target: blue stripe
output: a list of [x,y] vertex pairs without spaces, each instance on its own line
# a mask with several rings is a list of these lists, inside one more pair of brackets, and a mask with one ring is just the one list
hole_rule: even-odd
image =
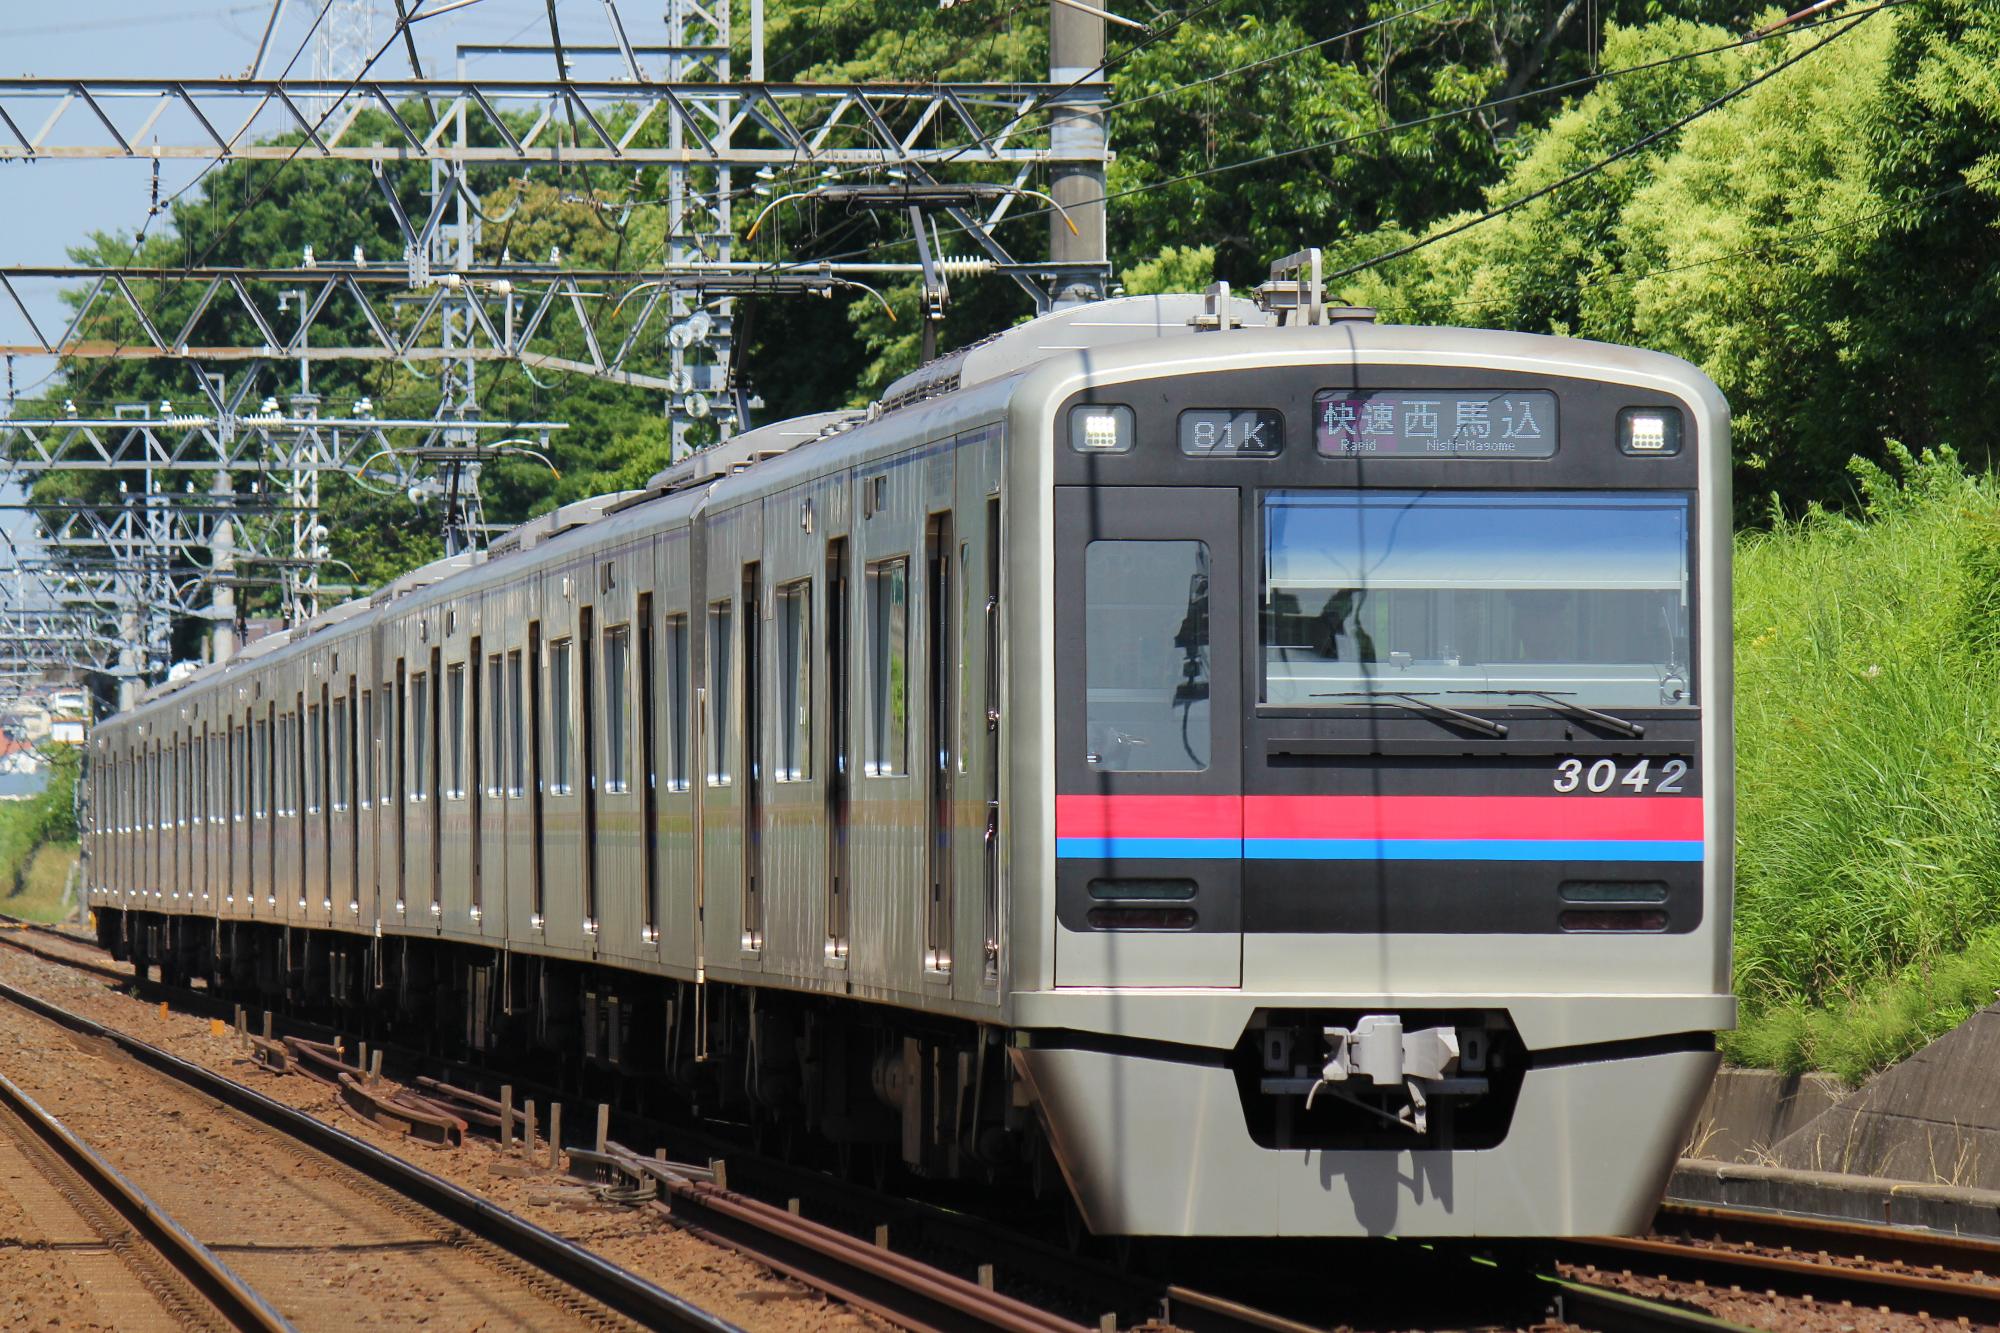
[[1260,860],[1358,860],[1674,862],[1697,863],[1704,861],[1704,844],[1696,840],[1379,839],[1273,839],[1115,838],[1058,838],[1057,854],[1060,859],[1123,859],[1202,860],[1242,858]]
[[1091,859],[1236,860],[1242,857],[1244,843],[1236,838],[1067,837],[1057,839],[1057,856],[1062,859]]
[[1697,840],[1541,839],[1362,839],[1254,839],[1246,842],[1245,859],[1276,860],[1456,860],[1479,861],[1640,861],[1701,862],[1704,844]]

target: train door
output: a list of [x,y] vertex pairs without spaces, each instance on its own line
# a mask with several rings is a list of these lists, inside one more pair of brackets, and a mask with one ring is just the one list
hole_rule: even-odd
[[468,811],[469,839],[468,912],[473,932],[483,932],[486,861],[487,771],[492,761],[485,740],[486,714],[492,709],[485,692],[485,659],[482,636],[472,636],[465,665],[468,712],[464,732],[467,771],[464,788]]
[[529,649],[527,673],[529,680],[529,753],[531,766],[529,791],[530,817],[529,847],[531,868],[530,891],[530,925],[539,933],[545,926],[547,856],[545,791],[546,771],[543,747],[546,711],[542,661],[542,630],[539,620],[529,624]]
[[952,861],[955,839],[953,795],[954,732],[954,691],[959,642],[954,621],[956,571],[952,515],[947,511],[931,515],[926,525],[924,577],[926,743],[922,752],[926,775],[924,911],[924,966],[928,979],[949,980],[953,964],[953,886]]
[[649,591],[638,594],[635,612],[637,640],[636,670],[639,696],[639,748],[641,812],[641,878],[640,939],[646,945],[657,945],[659,938],[660,904],[660,866],[658,716],[660,666],[654,622],[654,594]]
[[231,720],[231,797],[230,818],[231,878],[224,902],[234,916],[240,899],[242,913],[248,915],[254,907],[255,895],[253,847],[250,822],[252,770],[251,756],[253,721],[247,710],[240,721]]
[[579,870],[581,875],[583,928],[592,949],[596,949],[601,919],[598,892],[599,854],[600,765],[595,743],[603,724],[596,715],[600,697],[597,679],[596,617],[593,604],[579,607],[577,634],[579,661],[577,687],[579,695],[578,720],[580,746],[576,750],[581,763],[580,802]]
[[327,683],[322,680],[317,703],[310,706],[310,724],[308,730],[308,789],[309,843],[311,850],[311,906],[321,924],[332,921],[334,852],[331,745],[331,692]]
[[336,919],[352,924],[358,915],[362,865],[361,861],[363,812],[360,802],[360,766],[364,758],[359,719],[361,692],[359,674],[350,674],[345,681],[343,697],[337,701],[334,744],[337,756],[336,803],[340,816],[339,827],[340,845],[335,887]]
[[188,793],[188,822],[185,835],[189,848],[189,874],[185,890],[190,912],[198,909],[205,890],[208,864],[206,790],[206,737],[191,725],[186,745],[187,767],[184,777]]
[[[380,920],[380,884],[381,806],[385,797],[381,783],[382,753],[379,716],[387,695],[376,688],[372,671],[360,692],[356,721],[356,802],[358,814],[355,824],[357,842],[354,896],[350,901],[350,919],[371,925]],[[364,671],[371,665],[364,661]]]
[[762,695],[764,652],[760,564],[754,561],[744,564],[742,578],[742,764],[744,780],[741,800],[742,852],[741,942],[744,953],[760,953],[764,946],[763,877],[763,769],[764,708]]
[[258,882],[262,893],[261,909],[264,916],[275,916],[278,903],[278,864],[279,842],[277,826],[277,710],[275,702],[265,704],[264,715],[257,722],[258,806],[253,824],[253,837],[261,841]]
[[409,900],[409,851],[410,807],[414,793],[408,782],[407,734],[411,685],[406,658],[398,657],[396,665],[392,696],[385,724],[390,733],[386,754],[389,767],[385,797],[392,806],[388,834],[392,843],[388,857],[389,879],[393,888],[393,906],[399,925],[405,919]]
[[524,639],[509,647],[505,655],[506,726],[505,827],[508,884],[506,933],[510,939],[525,938],[524,927],[539,910],[534,887],[539,870],[538,831],[538,796],[533,795],[539,780],[539,721],[532,733],[529,728],[529,678],[536,675],[534,654],[539,652],[539,624],[530,624]]
[[455,609],[443,613],[448,638],[440,667],[438,797],[434,824],[439,842],[433,860],[439,871],[432,899],[440,906],[432,921],[440,931],[458,934],[478,928],[471,914],[477,831],[470,767],[471,751],[478,730],[470,711],[478,674],[476,640],[468,641],[459,632],[463,627],[461,613]]
[[1056,983],[1083,986],[1233,986],[1241,984],[1241,620],[1239,591],[1239,492],[1230,488],[1064,487],[1056,493]]
[[[478,906],[483,933],[505,937],[508,931],[509,839],[510,825],[506,783],[510,761],[509,749],[506,656],[504,650],[486,653],[482,699],[486,727],[478,776],[482,798],[478,823],[480,841]],[[504,616],[494,616],[494,623],[505,625]]]
[[851,563],[849,539],[843,536],[828,540],[825,585],[825,645],[828,748],[826,800],[825,951],[829,965],[845,968],[849,946],[849,877],[848,838],[851,813],[852,739],[849,661],[851,652]]
[[428,722],[419,724],[417,742],[425,759],[420,774],[426,817],[423,821],[428,853],[424,862],[429,916],[435,928],[442,916],[443,852],[442,810],[443,770],[443,666],[441,648],[433,647],[430,652],[426,697],[422,701]]

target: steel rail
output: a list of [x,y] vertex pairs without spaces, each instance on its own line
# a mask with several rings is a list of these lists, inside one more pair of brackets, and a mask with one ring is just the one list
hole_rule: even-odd
[[1558,1290],[1557,1309],[1563,1318],[1599,1333],[1745,1333],[1744,1327],[1702,1312],[1580,1281],[1545,1276],[1545,1280]]
[[[892,1274],[916,1263],[833,1229],[830,1253],[815,1252],[828,1238],[809,1223],[810,1236],[789,1233],[802,1219],[762,1201],[717,1188],[702,1168],[668,1167],[707,1189],[687,1192],[674,1207],[656,1205],[675,1225],[773,1267],[848,1304],[867,1309],[901,1326],[925,1328],[1005,1328],[1009,1324],[931,1303],[928,1295],[898,1292]],[[1504,1274],[1547,1289],[1550,1303],[1597,1333],[1718,1333],[1740,1327],[1701,1312],[1591,1284],[1542,1274]],[[1159,1293],[1161,1318],[1193,1333],[1312,1333],[1318,1327],[1227,1297],[1174,1284]],[[220,1008],[220,1002],[199,992],[145,982],[130,974],[94,962],[47,952],[0,930],[0,941],[55,965],[86,971],[116,981],[152,985],[206,1008]],[[441,1098],[453,1113],[491,1128],[498,1125],[500,1103],[435,1079],[418,1078],[421,1092]],[[603,1155],[570,1149],[574,1162],[657,1179],[662,1165],[622,1149]],[[1025,1312],[1039,1333],[1078,1326],[1030,1308]],[[864,1264],[879,1256],[889,1262],[864,1278],[847,1266],[857,1253]],[[780,1234],[775,1245],[757,1234],[768,1219],[776,1219]],[[30,929],[89,945],[52,928],[23,922]],[[944,1314],[934,1322],[917,1316],[926,1304],[931,1315]]]
[[17,1084],[0,1073],[0,1103],[32,1131],[53,1152],[81,1176],[92,1191],[104,1199],[148,1246],[158,1253],[234,1328],[259,1333],[292,1333],[293,1325],[245,1280],[141,1190]]
[[1598,1237],[1554,1243],[1553,1251],[1563,1260],[1632,1269],[1642,1263],[1647,1270],[1667,1276],[1716,1282],[1718,1273],[1729,1274],[1728,1283],[1754,1282],[1763,1288],[1822,1299],[1842,1299],[1870,1307],[1883,1306],[1942,1318],[1964,1317],[1991,1325],[2000,1324],[2000,1285],[1872,1268],[1862,1268],[1781,1255],[1703,1246],[1655,1238]]
[[78,1033],[109,1041],[142,1064],[310,1146],[619,1313],[651,1328],[690,1333],[743,1333],[739,1328],[578,1245],[555,1235],[408,1162],[261,1093],[122,1032],[66,1010],[17,987],[0,983],[0,998]]
[[1655,1235],[1675,1234],[1783,1248],[1883,1263],[1897,1263],[1962,1275],[1971,1273],[2000,1279],[2000,1240],[1873,1223],[1744,1209],[1667,1202],[1662,1204],[1654,1224]]
[[122,984],[135,982],[134,976],[113,966],[86,959],[65,957],[34,946],[17,936],[37,929],[37,923],[22,922],[0,914],[0,943],[45,961],[85,972]]
[[835,1228],[730,1190],[713,1180],[703,1180],[614,1146],[604,1153],[569,1149],[572,1174],[595,1170],[656,1187],[663,1197],[647,1206],[671,1223],[742,1252],[846,1303],[859,1306],[907,1329],[996,1333],[1083,1333],[1083,1325],[964,1279],[922,1261],[860,1239]]

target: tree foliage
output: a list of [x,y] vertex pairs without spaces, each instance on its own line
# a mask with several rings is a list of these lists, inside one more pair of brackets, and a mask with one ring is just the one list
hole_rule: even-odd
[[[1521,160],[1486,192],[1485,207],[1495,210],[1664,126],[1794,56],[1798,61],[1659,144],[1497,219],[1451,234],[1475,214],[1446,216],[1422,230],[1382,230],[1343,251],[1354,264],[1420,240],[1436,242],[1354,276],[1345,295],[1407,320],[1535,329],[1663,349],[1702,365],[1733,403],[1739,483],[1748,514],[1849,498],[1849,458],[1886,458],[1888,439],[1953,442],[1967,458],[1989,464],[2000,438],[1988,405],[2000,378],[2000,354],[1974,331],[1992,326],[2000,285],[2000,14],[1974,0],[1917,0],[1903,9],[1832,20],[1809,31],[1616,80],[1588,94],[1529,138]],[[1731,41],[1724,29],[1669,22],[1613,30],[1605,46],[1608,65],[1636,67]]]
[[[1890,437],[1953,442],[1981,462],[1995,443],[1985,405],[1995,386],[1996,209],[2000,209],[2000,20],[1982,0],[1907,0],[1678,132],[1515,211],[1445,238],[1444,231],[1612,155],[1836,32],[1840,13],[1766,43],[1736,44],[1756,19],[1749,0],[1254,0],[1190,4],[1137,35],[1114,30],[1109,50],[1113,267],[1131,292],[1260,281],[1270,259],[1312,243],[1355,266],[1344,295],[1406,320],[1540,329],[1665,348],[1704,365],[1734,402],[1744,492],[1758,511],[1847,495],[1846,457]],[[296,264],[303,254],[396,263],[403,241],[370,170],[308,157],[294,164],[237,162],[215,167],[143,237],[96,235],[77,248],[78,260],[168,268],[194,262]],[[1046,78],[1048,52],[1041,4],[936,6],[928,0],[769,0],[767,62],[771,77],[886,80]],[[572,498],[640,483],[666,461],[668,438],[659,396],[572,376],[483,366],[477,381],[486,416],[568,421],[546,458],[511,452],[486,467],[487,516],[504,523]],[[915,283],[827,300],[770,295],[738,302],[739,368],[768,419],[866,399],[919,356]],[[481,255],[644,270],[665,255],[665,185],[659,168],[479,166],[472,181],[488,216]],[[334,480],[324,499],[335,553],[370,587],[438,551],[438,518],[367,478]],[[741,257],[915,258],[906,218],[806,198],[774,208]],[[379,362],[316,364],[313,385],[333,416],[364,395],[381,411],[428,416],[438,389],[426,366]],[[41,406],[193,399],[184,367],[172,362],[79,362]],[[1005,275],[955,281],[941,342],[955,346],[1027,316],[1030,303]],[[807,166],[736,186],[739,233],[774,198],[820,179]],[[1024,197],[998,232],[1020,260],[1046,255],[1049,216]],[[254,334],[243,311],[218,300],[194,329],[192,342],[243,343]],[[112,304],[99,303],[84,333],[130,343],[142,335]],[[162,325],[176,325],[195,292],[139,287]],[[368,342],[357,311],[323,315],[315,339]],[[109,494],[117,477],[51,477],[39,495]],[[389,163],[389,180],[407,200],[428,184],[422,163]],[[294,372],[274,361],[258,387],[282,398]],[[997,166],[955,163],[951,175],[1010,180]],[[947,252],[971,246],[941,219]]]

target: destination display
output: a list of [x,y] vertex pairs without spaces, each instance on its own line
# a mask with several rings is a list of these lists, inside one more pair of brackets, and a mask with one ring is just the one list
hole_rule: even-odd
[[1549,458],[1557,448],[1557,402],[1552,391],[1416,390],[1365,391],[1330,389],[1315,394],[1315,435],[1319,454],[1338,457]]
[[1283,441],[1283,417],[1279,411],[1267,409],[1193,409],[1179,414],[1179,443],[1182,454],[1198,457],[1276,457],[1281,453]]

